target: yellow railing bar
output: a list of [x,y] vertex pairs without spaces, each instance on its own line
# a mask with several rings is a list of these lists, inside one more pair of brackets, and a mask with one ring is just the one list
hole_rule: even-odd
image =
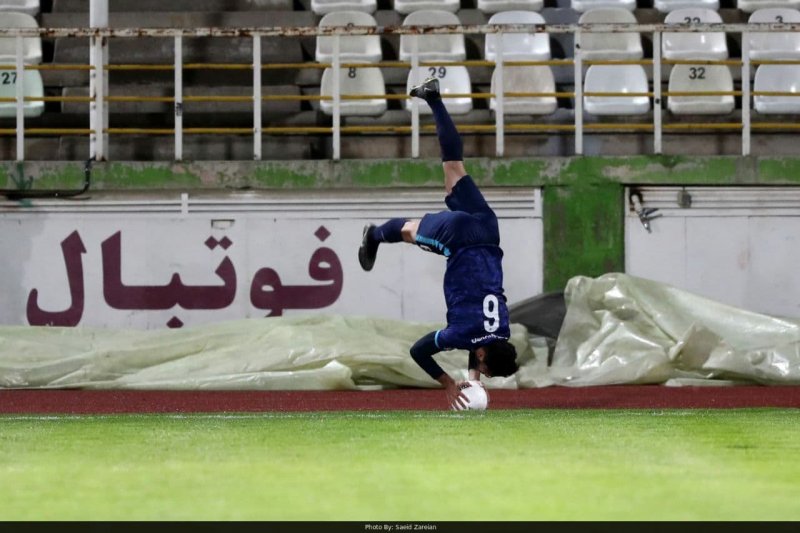
[[[95,68],[91,65],[75,64],[40,64],[38,65],[24,65],[24,70],[92,70]],[[15,70],[17,66],[8,64],[0,64],[0,70]]]
[[174,70],[174,65],[170,64],[110,64],[105,66],[105,69],[109,71],[119,71],[144,70],[163,71]]
[[192,96],[188,96],[184,95],[183,100],[185,102],[253,102],[253,96],[228,96],[224,95],[214,96],[204,96],[200,95]]
[[751,129],[800,129],[800,123],[782,123],[760,122],[752,122],[751,125]]
[[636,60],[630,59],[632,60],[583,60],[583,64],[588,65],[652,65],[653,61],[652,59],[644,59]]
[[583,126],[584,130],[613,130],[646,131],[651,131],[655,128],[653,124],[634,123],[628,124],[602,123],[595,123],[591,124],[584,124]]
[[200,69],[217,70],[252,70],[252,64],[246,63],[247,64],[224,63],[188,63],[183,65],[184,70],[196,70]]
[[628,93],[608,92],[585,92],[583,96],[592,97],[643,97],[645,96],[650,97],[654,96],[654,92],[632,92]]
[[[23,130],[26,135],[30,134],[33,135],[40,134],[44,135],[48,134],[57,135],[88,135],[92,134],[96,131],[92,129],[70,128],[27,128]],[[0,135],[5,135],[16,134],[16,129],[10,128],[0,128]]]
[[144,134],[149,135],[174,134],[174,129],[170,128],[109,128],[104,130],[105,133],[112,134]]
[[733,90],[735,91],[666,91],[662,92],[662,96],[672,96],[676,97],[681,96],[742,96],[742,91]]
[[117,96],[109,96],[105,98],[105,101],[112,102],[165,102],[167,103],[174,102],[174,97],[170,97],[166,96],[165,97],[153,96],[130,96],[121,95]]
[[721,59],[717,60],[705,59],[662,59],[662,64],[685,65],[718,65],[741,66],[743,62],[739,59]]
[[791,60],[769,59],[754,59],[749,62],[754,65],[764,65],[762,64],[771,65],[796,65],[800,64],[800,60]]
[[713,129],[717,130],[734,129],[740,129],[743,127],[741,123],[673,123],[671,124],[662,124],[662,129],[667,130],[705,129]]
[[574,124],[507,124],[505,126],[506,131],[536,131],[545,130],[568,131],[574,131],[575,127]]
[[750,93],[754,96],[778,96],[795,97],[800,96],[800,92],[778,91],[753,91]]
[[281,134],[279,133],[296,134],[319,133],[326,134],[332,132],[332,128],[328,127],[266,127],[261,129],[264,134]]

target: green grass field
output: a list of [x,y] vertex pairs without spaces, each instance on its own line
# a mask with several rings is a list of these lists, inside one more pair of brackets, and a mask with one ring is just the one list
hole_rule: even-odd
[[415,412],[244,414],[238,415],[0,416],[0,516],[4,520],[296,520],[343,521],[736,520],[800,520],[800,409],[747,409],[741,410],[516,410],[479,413]]

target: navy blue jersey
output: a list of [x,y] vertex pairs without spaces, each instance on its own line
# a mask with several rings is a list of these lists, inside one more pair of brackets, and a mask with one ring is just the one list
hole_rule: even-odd
[[427,250],[447,257],[447,266],[444,278],[444,292],[447,309],[447,328],[437,331],[435,338],[436,347],[442,350],[457,348],[470,350],[500,339],[510,339],[508,312],[503,287],[502,256],[497,219],[495,214],[488,205],[471,177],[467,175],[460,179],[445,200],[450,210],[425,215],[419,224],[416,243]]

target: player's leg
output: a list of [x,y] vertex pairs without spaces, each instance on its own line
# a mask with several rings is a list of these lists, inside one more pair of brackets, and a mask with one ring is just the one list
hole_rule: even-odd
[[362,242],[358,254],[360,264],[365,271],[369,271],[373,268],[379,244],[382,243],[391,243],[404,242],[415,243],[419,221],[402,218],[395,218],[387,221],[379,226],[369,224],[365,226],[362,235]]
[[449,195],[454,185],[467,173],[463,164],[463,144],[459,133],[443,102],[439,89],[439,83],[437,78],[428,78],[421,84],[411,89],[410,95],[423,99],[427,102],[432,111],[436,126],[437,136],[439,141],[445,179],[445,189]]

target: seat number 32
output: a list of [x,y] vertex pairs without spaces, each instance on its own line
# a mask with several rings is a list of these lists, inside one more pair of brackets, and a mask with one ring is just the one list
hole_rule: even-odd
[[486,332],[493,333],[498,330],[500,325],[499,304],[497,296],[490,294],[483,299],[483,312],[486,319],[483,324]]

